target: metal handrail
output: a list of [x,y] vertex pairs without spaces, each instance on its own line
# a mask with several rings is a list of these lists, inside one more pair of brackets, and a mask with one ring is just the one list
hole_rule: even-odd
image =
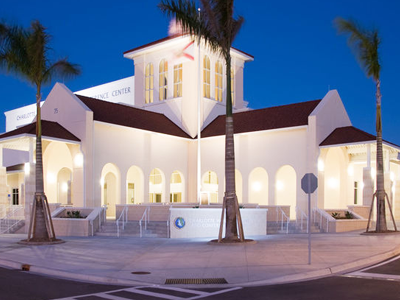
[[147,206],[143,214],[141,219],[139,220],[140,234],[140,238],[142,238],[143,234],[142,226],[142,222],[144,219],[145,230],[147,230],[147,224],[150,220],[150,211],[151,207],[149,206]]
[[296,206],[296,228],[298,225],[299,217],[298,217],[300,213],[300,220],[301,218],[300,225],[300,229],[303,230],[303,220],[305,220],[307,225],[307,231],[306,229],[307,234],[309,232],[308,217],[306,213],[299,207]]
[[[13,205],[6,208],[8,209],[8,213],[2,218],[0,220],[0,234],[5,233],[10,233],[12,228],[16,227],[20,222],[24,221],[24,206],[20,205]],[[3,227],[2,224],[4,224],[5,225],[3,231],[1,228]],[[22,212],[22,214],[19,213]]]
[[123,231],[125,227],[125,223],[127,223],[128,215],[128,206],[125,206],[121,213],[119,217],[116,221],[117,231],[117,237],[121,236],[120,235],[119,224],[120,220],[122,223],[122,229]]
[[290,218],[288,217],[280,206],[277,206],[277,223],[279,223],[279,212],[281,212],[281,230],[283,230],[284,226],[284,219],[286,219],[286,234],[288,234],[288,230],[289,226]]
[[[314,219],[314,223],[319,216],[319,223],[320,229],[325,230],[328,234],[329,230],[329,224],[331,220],[334,220],[333,217],[323,210],[318,208],[314,208],[313,211]],[[325,222],[322,222],[326,220],[326,230],[323,226]],[[318,213],[319,215],[318,217],[317,215]]]

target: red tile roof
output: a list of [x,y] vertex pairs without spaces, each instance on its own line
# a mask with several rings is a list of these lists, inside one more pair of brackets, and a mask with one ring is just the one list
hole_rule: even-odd
[[76,95],[87,107],[93,111],[94,115],[94,120],[112,124],[150,131],[186,138],[191,138],[188,134],[164,115],[160,113],[157,113],[125,105],[108,102],[79,95]]
[[[275,129],[300,126],[308,124],[308,117],[320,102],[322,100],[316,100],[305,102],[262,109],[251,110],[234,114],[234,133],[241,133]],[[202,137],[208,137],[221,135],[225,135],[225,115],[219,116],[206,127],[202,130]]]
[[342,127],[334,129],[332,132],[325,140],[320,143],[320,146],[330,146],[334,145],[345,144],[365,142],[375,141],[377,137],[352,126],[348,126],[346,127]]
[[[46,120],[42,120],[42,138],[48,137],[80,142],[80,139],[78,138],[62,126],[56,122],[48,121]],[[26,134],[36,136],[36,121],[27,125],[18,128],[0,135],[0,139]]]
[[[336,128],[325,140],[320,143],[320,146],[330,146],[347,144],[372,142],[376,141],[376,136],[373,135],[352,126]],[[384,140],[383,142],[399,148],[399,146]]]

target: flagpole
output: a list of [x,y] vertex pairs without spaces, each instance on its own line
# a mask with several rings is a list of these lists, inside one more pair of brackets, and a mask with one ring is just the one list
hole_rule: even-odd
[[[198,112],[197,117],[197,198],[200,206],[201,204],[201,147],[200,143],[201,135],[201,124],[200,120],[201,116],[200,112],[201,110],[201,85],[200,74],[201,76],[200,69],[201,66],[200,61],[201,63],[200,54],[200,29],[199,27],[198,34],[198,95],[197,108]],[[200,13],[201,9],[199,7],[198,9],[198,13],[199,23],[200,21]]]

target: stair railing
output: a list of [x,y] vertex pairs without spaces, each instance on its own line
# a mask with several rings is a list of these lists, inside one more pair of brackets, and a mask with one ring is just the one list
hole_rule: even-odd
[[303,230],[303,226],[305,220],[307,225],[306,228],[306,233],[310,232],[309,231],[309,226],[308,217],[306,213],[299,207],[296,206],[296,225],[297,229],[299,227],[298,224],[300,218],[300,229]]
[[281,230],[285,229],[284,228],[284,224],[286,223],[286,234],[288,234],[289,225],[290,219],[283,210],[280,206],[277,206],[277,211],[276,209],[277,217],[277,221],[278,225],[280,221],[281,225]]
[[143,220],[144,222],[145,230],[147,230],[147,225],[150,220],[150,206],[147,206],[143,214],[141,219],[139,220],[140,234],[140,238],[144,237],[143,236],[142,223]]
[[319,224],[320,229],[328,233],[329,233],[329,223],[334,220],[332,216],[330,215],[324,210],[317,208],[315,208],[314,210],[313,208],[314,222],[318,222]]
[[117,231],[117,237],[121,236],[120,235],[120,231],[119,229],[120,225],[120,221],[122,224],[122,230],[126,229],[125,228],[125,223],[127,223],[128,217],[128,206],[125,206],[121,213],[119,217],[116,221]]
[[13,205],[8,208],[8,213],[4,217],[0,219],[0,234],[5,233],[10,233],[12,229],[25,220],[24,215],[24,206],[20,205]]

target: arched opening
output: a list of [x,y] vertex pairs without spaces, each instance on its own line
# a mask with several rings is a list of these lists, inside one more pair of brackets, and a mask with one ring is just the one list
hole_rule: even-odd
[[255,203],[261,205],[268,205],[268,175],[265,169],[261,168],[262,167],[257,167],[250,172],[249,179],[249,186],[248,184],[249,192],[249,203]]
[[158,168],[156,168],[151,171],[149,178],[149,202],[152,203],[161,203],[163,198],[164,184],[165,184],[164,175]]
[[171,176],[170,183],[170,201],[171,203],[176,202],[176,203],[183,202],[184,186],[183,179],[183,175],[178,171],[174,171]]
[[[66,144],[61,142],[50,142],[44,151],[43,156],[43,164],[44,186],[45,192],[49,203],[55,203],[59,202],[64,204],[68,204],[67,195],[63,196],[62,189],[59,185],[59,176],[61,176],[61,180],[63,180],[63,177],[68,177],[66,169],[70,170],[69,178],[70,184],[69,188],[70,192],[73,187],[72,178],[71,174],[73,169],[73,161],[72,156],[70,150]],[[64,187],[65,190],[65,184]]]
[[66,168],[62,168],[58,173],[57,178],[57,185],[58,203],[60,203],[64,205],[72,205],[72,194],[71,187],[72,177],[72,173],[70,169]]
[[217,203],[218,203],[218,177],[216,173],[212,171],[208,171],[203,174],[202,179],[202,193],[207,196],[203,200],[203,196],[202,199],[202,204]]
[[341,189],[343,189],[343,185],[342,170],[347,170],[344,159],[342,151],[338,148],[330,148],[327,153],[324,164],[324,209],[330,209],[345,208],[346,201],[341,196]]
[[290,165],[285,165],[278,170],[276,176],[275,186],[276,204],[279,205],[290,205],[290,218],[295,220],[296,216],[296,173],[293,167],[289,166]]
[[144,201],[144,197],[143,193],[144,189],[144,176],[142,171],[139,167],[135,166],[131,166],[128,171],[127,173],[127,177],[126,182],[127,182],[126,203],[128,204],[143,203]]
[[101,175],[101,200],[102,198],[101,205],[107,205],[107,218],[115,218],[116,214],[116,204],[121,202],[118,200],[120,197],[120,174],[119,170],[115,165],[111,163],[107,163],[103,168]]

